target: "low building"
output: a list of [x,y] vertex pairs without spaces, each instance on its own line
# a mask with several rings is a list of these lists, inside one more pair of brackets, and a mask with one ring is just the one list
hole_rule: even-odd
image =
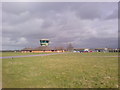
[[104,52],[106,50],[103,48],[95,48],[95,51],[98,52]]
[[49,52],[47,53],[52,52],[64,52],[64,50],[61,50],[53,49],[47,46],[41,46],[33,49],[31,48],[25,48],[20,51],[23,53],[38,53]]
[[74,51],[72,52],[89,52],[89,49],[87,48],[74,48]]

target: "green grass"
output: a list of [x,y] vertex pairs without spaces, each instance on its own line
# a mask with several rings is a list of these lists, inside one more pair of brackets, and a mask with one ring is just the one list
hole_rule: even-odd
[[[0,58],[0,88],[2,88],[2,60]],[[0,57],[2,57],[2,53],[0,51]]]
[[[2,88],[2,60],[0,58],[0,88]],[[1,53],[0,55],[1,57]]]
[[2,85],[3,83],[3,88],[117,88],[118,86],[118,58],[116,57],[83,57],[86,56],[100,56],[109,55],[114,56],[118,54],[116,53],[71,53],[67,53],[69,54],[64,54],[47,56],[29,57],[21,58],[7,59],[3,59],[2,63],[3,67],[3,80]]

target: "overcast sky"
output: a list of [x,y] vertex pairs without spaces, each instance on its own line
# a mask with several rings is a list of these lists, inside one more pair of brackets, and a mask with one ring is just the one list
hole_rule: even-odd
[[39,44],[39,40],[45,38],[50,39],[50,46],[67,46],[69,42],[70,43],[76,48],[106,48],[104,47],[113,48],[117,48],[118,46],[118,3],[116,2],[83,2],[70,2],[72,3],[66,2],[56,2],[58,3],[52,2],[43,2],[45,3],[39,2],[9,2],[5,2],[3,3],[2,4],[2,48],[3,50],[8,49],[21,49],[27,47],[37,47],[41,44]]

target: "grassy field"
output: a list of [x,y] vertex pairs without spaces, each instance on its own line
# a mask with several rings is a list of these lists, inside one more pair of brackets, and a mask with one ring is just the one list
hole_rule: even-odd
[[[2,60],[0,60],[0,88],[2,88]],[[0,51],[0,56],[1,58],[2,54]]]
[[[8,59],[4,59],[2,60],[2,64],[3,72],[2,70],[3,80],[2,85],[3,83],[3,88],[117,88],[118,86],[118,58],[116,57],[101,57],[104,56],[115,56],[118,54],[116,53],[69,53],[65,54],[55,55],[46,56],[30,57],[20,58]],[[102,56],[100,57],[84,57],[86,56]]]

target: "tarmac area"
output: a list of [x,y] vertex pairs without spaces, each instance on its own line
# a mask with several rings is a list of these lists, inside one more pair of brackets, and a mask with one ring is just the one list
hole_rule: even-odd
[[63,53],[52,53],[48,54],[43,54],[31,55],[26,55],[14,56],[10,56],[0,57],[0,59],[13,58],[18,58],[23,57],[27,57],[40,56],[45,56],[52,55],[61,54],[65,54]]
[[[66,52],[62,53],[56,53],[44,54],[31,55],[24,55],[16,56],[12,56],[0,57],[0,59],[13,58],[28,57],[41,56],[56,55],[57,54],[64,54]],[[83,56],[86,57],[120,57],[120,56]]]

